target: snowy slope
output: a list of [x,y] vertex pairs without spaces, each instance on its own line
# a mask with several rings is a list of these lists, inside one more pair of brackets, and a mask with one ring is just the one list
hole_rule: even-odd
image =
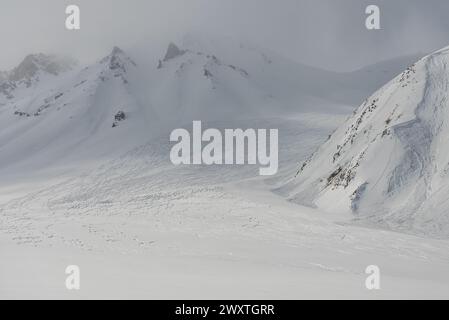
[[283,188],[294,201],[315,205],[330,212],[352,213],[355,218],[368,221],[398,230],[411,231],[434,236],[449,236],[449,208],[447,203],[449,172],[449,156],[447,150],[449,124],[448,93],[449,75],[448,71],[449,49],[445,48],[418,61],[366,100],[363,104],[298,171],[298,175]]
[[257,116],[275,108],[276,102],[266,91],[258,87],[253,78],[244,68],[230,63],[216,56],[199,51],[180,49],[171,43],[164,58],[160,63],[155,74],[157,81],[152,87],[150,99],[162,116],[168,117],[175,121],[194,119],[204,120],[226,118],[236,118],[240,116]]
[[207,120],[269,117],[274,115],[310,112],[327,113],[347,113],[350,108],[357,105],[384,83],[401,72],[406,66],[414,61],[416,56],[404,57],[382,62],[353,72],[343,73],[327,71],[297,63],[269,50],[247,43],[239,42],[228,38],[191,35],[184,37],[180,45],[170,44],[164,56],[160,57],[156,70],[148,71],[149,77],[145,81],[149,87],[147,99],[158,114],[158,118],[184,124],[196,119]]
[[[53,297],[73,299],[84,298],[252,299],[347,298],[365,299],[388,298],[449,298],[449,242],[336,223],[322,212],[290,203],[272,193],[264,180],[256,176],[257,169],[240,166],[172,166],[168,158],[169,143],[164,135],[147,144],[80,174],[73,171],[57,178],[7,183],[0,179],[0,298],[42,298]],[[255,122],[208,123],[213,127],[248,126],[280,127],[280,143],[280,161],[284,166],[304,157],[321,142],[334,127],[335,117],[316,116],[292,120],[274,119]],[[74,264],[81,267],[81,291],[67,291],[64,284],[66,266]],[[379,265],[382,272],[380,292],[365,289],[365,268],[371,264]]]
[[[234,42],[208,41],[200,44],[186,39],[182,48],[170,45],[165,56],[152,70],[138,65],[117,47],[104,59],[83,69],[75,67],[67,61],[53,56],[37,55],[28,56],[16,69],[2,74],[0,101],[0,171],[11,173],[25,170],[32,171],[37,168],[66,165],[112,157],[144,143],[159,132],[188,124],[193,120],[234,120],[242,118],[267,118],[284,114],[315,112],[346,113],[350,107],[326,96],[331,90],[319,89],[325,79],[338,76],[333,73],[298,65],[275,54]],[[327,80],[328,87],[336,85]]]

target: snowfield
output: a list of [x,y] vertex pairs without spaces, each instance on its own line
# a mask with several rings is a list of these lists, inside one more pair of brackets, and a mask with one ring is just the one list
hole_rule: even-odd
[[[351,89],[350,76],[305,68],[253,47],[207,44],[189,39],[182,48],[172,47],[150,73],[150,90],[144,90],[138,65],[117,47],[106,58],[87,68],[74,67],[57,76],[45,74],[45,81],[32,75],[29,89],[8,91],[14,98],[5,97],[0,106],[0,298],[77,299],[85,298],[164,299],[342,299],[449,298],[449,240],[390,231],[379,225],[360,224],[349,211],[334,212],[291,202],[279,192],[308,158],[342,125],[353,110],[349,102],[370,88],[357,87],[356,94]],[[279,128],[279,174],[268,178],[258,176],[258,166],[173,166],[169,158],[169,132],[176,127],[189,128],[195,119],[212,128]],[[365,268],[370,265],[380,266],[382,289],[371,291],[365,287]],[[79,265],[81,272],[81,291],[68,291],[65,286],[67,265]],[[331,78],[340,79],[329,91],[317,89],[322,80]],[[328,167],[316,165],[316,174],[327,171]],[[293,88],[299,78],[306,85]],[[283,80],[286,69],[291,71]]]
[[[74,175],[66,173],[48,181],[40,181],[33,191],[23,188],[24,182],[2,186],[0,264],[1,283],[0,296],[4,298],[189,298],[238,299],[263,298],[269,299],[326,298],[449,298],[449,293],[449,241],[434,240],[381,230],[363,228],[350,223],[348,217],[338,218],[313,209],[289,203],[271,191],[275,182],[254,177],[257,169],[250,167],[173,167],[163,155],[169,147],[166,138],[139,148],[94,170]],[[290,162],[289,156],[299,156],[289,148],[304,150],[303,158],[325,139],[330,127],[306,129],[319,117],[315,114],[312,120],[283,120],[280,160]],[[365,267],[375,264],[382,268],[381,291],[368,291],[365,287]],[[82,282],[80,291],[72,292],[65,288],[65,266],[80,265]],[[271,125],[279,125],[278,120],[270,120]],[[320,123],[326,123],[326,114]]]

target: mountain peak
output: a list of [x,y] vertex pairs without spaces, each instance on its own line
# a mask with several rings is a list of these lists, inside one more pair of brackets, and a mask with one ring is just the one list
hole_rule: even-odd
[[112,50],[111,55],[116,55],[125,54],[123,50],[117,46],[114,46]]
[[129,65],[136,66],[136,63],[120,48],[116,46],[114,46],[110,54],[104,58],[101,62],[103,63],[107,63],[110,70],[117,71],[115,70],[120,70],[126,73],[127,68]]
[[164,58],[163,61],[167,61],[175,58],[179,56],[182,56],[185,52],[186,54],[186,50],[183,50],[179,49],[179,47],[172,42],[171,42],[168,47]]
[[54,55],[48,55],[39,53],[37,54],[31,54],[25,57],[23,61],[15,68],[9,73],[9,80],[14,81],[18,81],[26,79],[30,79],[36,75],[39,70],[49,74],[56,75],[69,70],[77,63],[72,59],[64,57],[58,57]]

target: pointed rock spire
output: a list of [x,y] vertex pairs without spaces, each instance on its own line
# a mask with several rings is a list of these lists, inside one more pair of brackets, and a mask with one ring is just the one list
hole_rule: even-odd
[[35,75],[39,70],[50,74],[57,75],[62,72],[72,69],[76,62],[72,59],[63,57],[59,57],[52,55],[46,55],[41,53],[39,54],[35,54],[29,55],[15,68],[10,72],[9,76],[9,80],[14,81],[18,81],[24,79],[29,79]]
[[186,51],[184,50],[180,50],[174,43],[170,43],[167,50],[166,54],[163,60],[164,62],[185,54]]
[[112,70],[121,70],[126,73],[126,66],[129,64],[136,66],[136,64],[132,59],[128,57],[124,51],[120,48],[116,46],[112,49],[112,50],[109,56],[108,56],[101,62],[105,61],[109,62],[109,68]]

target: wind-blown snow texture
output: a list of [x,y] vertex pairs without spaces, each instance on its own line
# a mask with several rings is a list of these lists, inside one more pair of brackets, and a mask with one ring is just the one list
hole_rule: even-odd
[[[297,64],[252,45],[190,38],[179,46],[172,44],[151,70],[144,69],[119,48],[91,66],[82,68],[53,57],[36,56],[25,61],[16,71],[0,73],[0,248],[0,298],[311,298],[447,298],[449,294],[449,245],[447,240],[424,239],[415,236],[353,226],[345,216],[336,218],[321,211],[293,204],[271,192],[296,170],[298,161],[304,161],[344,119],[358,101],[399,72],[409,58],[387,62],[349,74],[333,73]],[[267,179],[258,177],[258,166],[173,166],[169,159],[169,133],[174,128],[190,128],[193,120],[203,120],[203,128],[279,128],[279,152],[280,170],[277,176]],[[401,145],[415,155],[412,167],[426,166],[420,157],[433,148],[421,143],[413,150],[414,140],[436,140],[428,130],[413,137],[409,131],[417,126],[427,128],[429,122],[422,103],[419,122],[396,129]],[[369,134],[373,140],[378,127],[390,129],[383,138],[392,139],[391,127],[414,119],[414,111],[401,104],[395,113],[385,112],[391,119],[387,124],[380,113]],[[418,63],[395,87],[412,91],[402,103],[419,98],[425,88]],[[365,268],[372,264],[380,265],[382,273],[382,291],[372,292],[365,289]],[[67,291],[64,285],[66,267],[73,264],[81,267],[81,291]],[[365,195],[371,184],[360,184],[349,205],[362,215],[367,205]],[[428,87],[428,99],[444,98],[441,92]],[[318,173],[337,165],[312,163]],[[409,181],[397,178],[392,185],[397,191]],[[330,179],[338,191],[347,180]],[[407,153],[396,147],[392,162]],[[347,144],[340,152],[341,159],[350,152]],[[408,167],[398,167],[396,177],[401,177]],[[379,105],[385,101],[379,93]]]
[[300,169],[296,178],[290,182],[286,188],[293,200],[304,203],[313,204],[328,211],[351,212],[356,219],[400,230],[435,236],[449,237],[449,204],[448,200],[449,170],[449,111],[448,96],[449,72],[448,74],[449,49],[446,48],[424,58],[412,65],[369,98],[363,104]]

